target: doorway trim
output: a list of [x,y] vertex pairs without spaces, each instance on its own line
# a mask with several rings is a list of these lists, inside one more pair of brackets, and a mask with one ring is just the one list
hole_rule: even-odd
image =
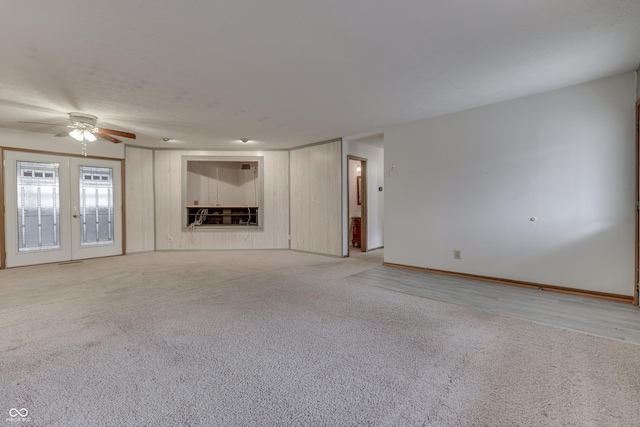
[[5,184],[4,180],[5,176],[5,155],[7,151],[67,157],[72,158],[84,158],[120,162],[121,188],[121,230],[122,235],[121,240],[121,254],[126,255],[126,219],[125,166],[125,160],[121,158],[116,158],[101,156],[84,156],[77,154],[63,153],[51,151],[27,149],[0,146],[0,242],[0,269],[6,269],[6,248],[5,223],[6,219],[5,210],[5,199],[6,195],[4,191]]
[[[360,161],[361,163],[361,195],[361,221],[360,246],[361,252],[367,252],[368,248],[368,242],[367,238],[368,232],[368,223],[367,219],[368,215],[367,192],[367,159],[362,157],[351,155],[347,155],[347,165],[349,160]],[[347,185],[347,201],[350,200],[349,185]],[[349,172],[347,168],[347,180],[349,177]],[[347,233],[346,238],[349,239],[349,233]],[[349,247],[349,242],[347,242],[347,247]],[[347,214],[348,216],[348,209]]]

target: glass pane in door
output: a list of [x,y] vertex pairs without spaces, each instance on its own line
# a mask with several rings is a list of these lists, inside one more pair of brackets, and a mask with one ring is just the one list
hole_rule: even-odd
[[59,163],[48,163],[17,161],[16,166],[17,192],[18,252],[41,251],[45,250],[60,249],[60,204]]
[[80,215],[81,238],[80,245],[85,246],[114,244],[114,213],[113,190],[113,169],[105,167],[80,166],[79,175],[80,205],[80,212],[73,212]]

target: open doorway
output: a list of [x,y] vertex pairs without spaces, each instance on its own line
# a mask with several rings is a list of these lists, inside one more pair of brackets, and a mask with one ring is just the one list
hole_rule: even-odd
[[349,253],[354,250],[363,252],[367,252],[367,190],[366,192],[367,184],[367,159],[350,155],[347,156],[348,162],[348,167],[347,171],[348,183],[347,191],[348,197],[348,216],[349,220],[348,235],[349,240],[348,243]]
[[[348,256],[352,254],[364,255],[368,259],[371,252],[384,247],[384,195],[383,191],[385,174],[384,167],[384,134],[378,134],[352,138],[343,140],[343,189],[342,196],[343,256]],[[352,241],[353,219],[360,212],[360,243],[354,246]],[[360,206],[357,202],[358,190],[360,190]],[[359,188],[357,176],[361,176]],[[360,165],[360,172],[356,169]]]

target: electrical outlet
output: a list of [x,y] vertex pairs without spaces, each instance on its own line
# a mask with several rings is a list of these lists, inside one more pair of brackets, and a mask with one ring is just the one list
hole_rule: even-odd
[[459,250],[455,250],[454,249],[453,254],[454,259],[460,260],[461,258],[461,251]]

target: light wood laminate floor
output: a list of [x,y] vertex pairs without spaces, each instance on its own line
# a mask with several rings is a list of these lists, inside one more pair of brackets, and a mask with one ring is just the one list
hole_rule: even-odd
[[585,297],[492,283],[387,266],[381,266],[355,274],[349,278],[359,283],[426,298],[475,308],[503,315],[563,328],[640,345],[640,309],[630,304]]

